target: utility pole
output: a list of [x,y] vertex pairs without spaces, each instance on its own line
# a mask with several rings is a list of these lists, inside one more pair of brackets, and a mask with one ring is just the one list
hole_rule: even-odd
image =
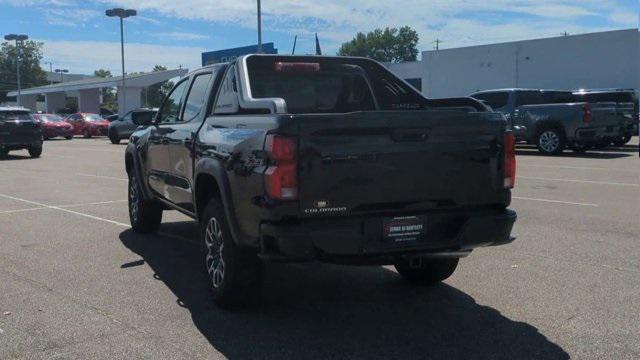
[[261,15],[261,0],[257,0],[257,16],[258,36],[258,40],[257,53],[262,53],[262,36]]
[[21,46],[23,42],[29,38],[27,35],[21,34],[9,34],[4,37],[5,40],[10,41],[15,41],[16,53],[16,65],[18,93],[17,96],[17,105],[21,107],[21,77],[20,66]]
[[123,22],[125,18],[132,17],[137,15],[137,11],[132,9],[113,8],[105,11],[105,15],[109,17],[118,17],[120,25],[121,49],[122,80],[122,88],[118,95],[118,96],[122,96],[122,109],[118,109],[119,113],[123,115],[126,111],[126,81],[125,83],[126,75],[125,69],[124,36],[124,24]]
[[566,36],[564,37],[569,36],[569,33],[565,31],[564,33],[563,31],[563,36]]
[[[43,63],[51,65],[50,66],[50,76],[53,72],[52,61],[46,61]],[[50,77],[50,85],[54,84],[53,83],[53,79]]]
[[444,42],[443,41],[439,39],[437,39],[431,43],[435,44],[434,48],[437,52],[439,49],[439,45]]

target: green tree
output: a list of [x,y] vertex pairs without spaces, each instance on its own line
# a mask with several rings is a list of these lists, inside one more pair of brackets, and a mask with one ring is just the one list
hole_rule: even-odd
[[356,56],[367,57],[378,61],[394,63],[417,60],[418,51],[417,46],[419,39],[418,33],[409,26],[404,26],[399,29],[395,28],[376,29],[366,34],[360,32],[350,41],[343,43],[338,51],[338,55],[343,56]]
[[112,74],[110,70],[103,69],[99,69],[94,71],[94,76],[97,77],[103,78],[112,77]]
[[[171,81],[166,81],[161,83],[152,85],[146,89],[145,100],[144,102],[146,107],[159,107],[161,104],[165,96],[166,96],[175,84]],[[160,65],[155,65],[152,72],[166,71],[168,69],[164,66]]]
[[[101,89],[102,95],[102,102],[101,107],[106,108],[112,111],[117,111],[117,93],[115,88],[109,87],[111,88],[105,88]],[[94,76],[102,78],[112,77],[112,74],[110,70],[103,69],[99,69],[94,71]]]
[[[20,64],[21,76],[21,84],[23,88],[39,86],[47,84],[46,74],[40,66],[40,62],[42,58],[42,51],[43,43],[29,40],[22,43],[21,48]],[[0,102],[8,100],[6,95],[8,91],[17,90],[16,57],[16,48],[14,42],[3,42],[0,46]]]

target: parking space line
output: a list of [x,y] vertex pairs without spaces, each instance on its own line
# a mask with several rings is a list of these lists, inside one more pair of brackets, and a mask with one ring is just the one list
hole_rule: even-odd
[[12,210],[8,210],[0,211],[0,214],[9,214],[25,212],[33,211],[37,210],[48,209],[45,207],[33,207],[35,208],[18,209]]
[[[57,205],[56,207],[64,208],[79,207],[83,206],[96,205],[109,204],[127,202],[127,200],[116,200],[112,201],[104,201],[100,202],[82,203],[77,204]],[[37,210],[50,209],[50,207],[41,206],[37,207],[23,209],[7,210],[0,211],[0,214],[11,214],[16,213],[33,211]]]
[[520,197],[515,197],[514,195],[513,199],[523,200],[527,201],[531,201],[544,202],[562,204],[571,205],[582,206],[595,207],[599,207],[599,204],[583,203],[571,202],[565,201],[553,200],[536,198]]
[[619,186],[636,187],[640,187],[640,184],[628,183],[609,182],[597,181],[578,180],[574,179],[549,178],[538,177],[517,176],[517,179],[538,180],[552,181],[567,182],[580,183],[593,184],[606,185]]
[[100,178],[113,180],[124,181],[128,181],[128,179],[124,178],[120,178],[114,177],[97,175],[87,174],[79,173],[81,174],[77,174],[78,176],[89,177]]
[[[56,206],[47,205],[37,202],[15,197],[4,194],[0,194],[0,197],[23,202],[39,206],[40,207],[17,210],[13,210],[12,212],[27,211],[46,209],[52,209],[65,212],[108,223],[123,227],[130,228],[129,224],[119,222],[99,217],[79,212],[67,209],[66,207],[88,205],[107,204],[121,202],[125,202],[128,200],[121,200],[90,203]],[[158,232],[159,235],[187,242],[194,243],[193,239],[188,238],[177,235],[164,232]],[[9,210],[5,212],[0,212],[0,214],[10,212]]]
[[53,209],[81,216],[95,220],[101,221],[123,227],[129,228],[130,225],[115,221],[95,216],[79,212],[56,206],[47,205],[42,203],[37,202],[19,198],[11,196],[4,194],[0,194],[0,197],[2,197],[35,205],[45,208]]
[[611,171],[622,172],[636,173],[640,174],[640,171],[636,170],[626,169],[608,168],[594,167],[569,166],[559,165],[545,165],[523,164],[519,166],[528,167],[553,168],[565,169],[586,170],[595,170],[611,172]]

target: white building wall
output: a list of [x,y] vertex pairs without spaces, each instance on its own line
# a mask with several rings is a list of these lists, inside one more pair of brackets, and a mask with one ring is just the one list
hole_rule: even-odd
[[479,90],[510,87],[568,89],[591,88],[631,88],[640,89],[640,33],[635,29],[553,38],[423,52],[422,71],[423,92],[430,98],[465,96]]

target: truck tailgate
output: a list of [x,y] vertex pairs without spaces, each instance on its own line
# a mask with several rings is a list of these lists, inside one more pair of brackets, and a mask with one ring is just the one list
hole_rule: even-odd
[[503,116],[496,113],[470,113],[458,111],[381,111],[344,114],[310,115],[294,115],[299,130],[299,187],[300,209],[303,216],[326,216],[378,212],[390,213],[495,205],[508,206],[511,194],[503,188],[503,157],[502,146],[506,124]]

